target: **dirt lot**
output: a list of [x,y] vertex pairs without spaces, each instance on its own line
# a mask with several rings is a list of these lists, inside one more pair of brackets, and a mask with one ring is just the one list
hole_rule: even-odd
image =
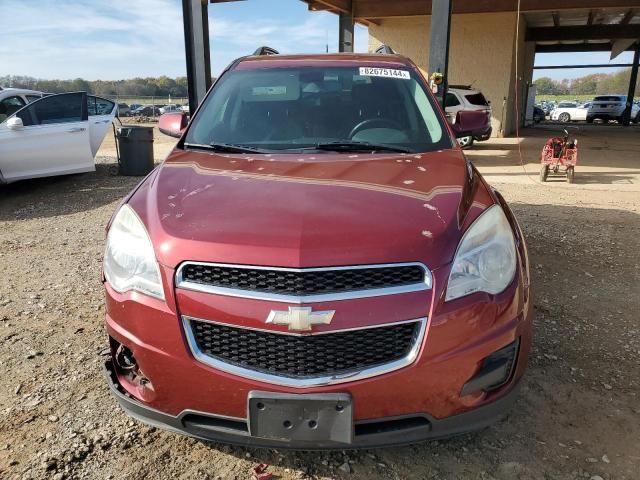
[[[524,174],[517,157],[517,141],[495,140],[469,151],[470,157],[512,204],[528,238],[535,286],[536,336],[529,369],[516,407],[506,420],[482,432],[453,439],[400,448],[353,452],[307,453],[243,449],[205,443],[143,426],[127,418],[116,406],[102,378],[100,354],[107,344],[102,322],[104,305],[100,277],[105,225],[118,201],[139,179],[109,176],[108,167],[114,162],[112,142],[105,142],[96,173],[23,182],[0,188],[0,414],[0,478],[248,479],[252,466],[265,461],[279,478],[424,479],[640,479],[640,181],[640,134],[611,129],[582,132],[584,168],[578,168],[575,186],[556,181],[542,186],[537,181],[536,156],[547,132],[531,131],[521,145],[531,177]],[[162,159],[172,144],[171,138],[157,137],[156,157]]]

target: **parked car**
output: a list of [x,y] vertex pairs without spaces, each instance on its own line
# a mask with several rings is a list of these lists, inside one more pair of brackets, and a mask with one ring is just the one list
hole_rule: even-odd
[[556,108],[550,113],[550,120],[559,121],[564,123],[572,121],[583,121],[587,119],[588,106],[580,105],[574,102],[560,102]]
[[[533,304],[525,240],[510,208],[464,156],[422,73],[409,59],[393,54],[242,57],[219,77],[187,127],[175,121],[175,126],[186,131],[166,160],[127,196],[109,223],[104,262],[104,282],[110,354],[104,367],[111,390],[123,408],[138,420],[201,438],[256,446],[341,449],[413,442],[482,428],[506,413],[516,397],[531,345]],[[483,112],[459,111],[453,130],[457,135],[474,134],[471,119],[487,120]],[[169,113],[163,118],[184,117],[181,113]]]
[[114,102],[82,92],[75,92],[42,97],[25,106],[8,117],[0,125],[0,183],[7,183],[29,178],[41,177],[95,171],[94,158],[106,134],[115,115],[116,107]]
[[131,110],[130,106],[125,103],[118,103],[117,106],[117,116],[120,117],[127,117],[131,114]]
[[180,107],[182,111],[188,114],[190,113],[190,108],[188,103],[186,104],[184,104]]
[[133,103],[131,104],[130,105],[130,111],[132,112],[137,109],[143,106],[142,104]]
[[159,108],[160,114],[163,114],[173,112],[177,112],[182,111],[179,105],[175,104],[169,104]]
[[533,111],[533,119],[534,123],[539,123],[544,120],[545,120],[546,115],[544,111],[541,107],[537,106],[534,106]]
[[[595,120],[600,120],[605,121],[613,120],[621,122],[627,103],[627,96],[623,95],[604,95],[600,96],[596,96],[592,102],[586,117],[587,122],[591,123]],[[633,120],[638,121],[639,117],[640,107],[632,103],[631,118]]]
[[131,116],[157,116],[161,115],[159,106],[149,105],[142,105],[131,112]]
[[0,88],[0,123],[2,122],[26,105],[42,97],[43,93],[42,92],[25,89],[9,88]]
[[485,112],[489,121],[487,123],[487,129],[482,135],[474,137],[470,136],[459,138],[458,141],[463,148],[470,147],[474,141],[484,141],[491,137],[491,108],[489,103],[484,96],[479,90],[472,89],[470,86],[452,85],[447,91],[445,102],[445,112],[450,115],[452,120],[455,119],[455,114],[459,111],[464,110]]
[[539,106],[544,112],[545,113],[545,117],[550,116],[551,111],[556,107],[556,103],[551,101],[542,101]]

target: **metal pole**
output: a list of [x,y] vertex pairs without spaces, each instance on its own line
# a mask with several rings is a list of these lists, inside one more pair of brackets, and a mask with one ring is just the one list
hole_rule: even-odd
[[209,41],[208,14],[208,0],[182,0],[187,76],[189,103],[190,112],[193,113],[204,97],[211,84],[210,50]]
[[349,12],[341,12],[339,15],[339,52],[348,52],[352,53],[354,50],[354,23],[352,7],[352,2],[350,2]]
[[438,86],[436,96],[439,102],[444,107],[448,82],[448,66],[450,35],[452,8],[452,0],[434,0],[432,3],[430,45],[429,58],[429,74],[436,72],[440,73],[444,76],[442,84]]
[[629,126],[631,118],[632,109],[633,105],[633,101],[635,96],[635,90],[638,77],[638,71],[640,60],[640,43],[636,43],[634,53],[633,66],[632,66],[625,110],[623,114],[623,120],[622,122],[624,126]]

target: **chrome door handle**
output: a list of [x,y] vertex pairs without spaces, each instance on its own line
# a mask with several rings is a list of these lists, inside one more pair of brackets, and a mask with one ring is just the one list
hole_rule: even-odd
[[67,131],[69,133],[73,133],[82,132],[86,130],[86,128],[80,127],[76,127],[78,128],[73,128]]

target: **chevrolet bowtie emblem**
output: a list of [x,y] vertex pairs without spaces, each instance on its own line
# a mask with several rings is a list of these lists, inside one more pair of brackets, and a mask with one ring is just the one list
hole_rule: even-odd
[[287,311],[282,311],[272,310],[267,318],[266,322],[276,325],[287,325],[289,330],[298,331],[311,331],[313,325],[330,324],[335,312],[334,310],[328,311],[321,311],[313,312],[311,307],[289,307]]

